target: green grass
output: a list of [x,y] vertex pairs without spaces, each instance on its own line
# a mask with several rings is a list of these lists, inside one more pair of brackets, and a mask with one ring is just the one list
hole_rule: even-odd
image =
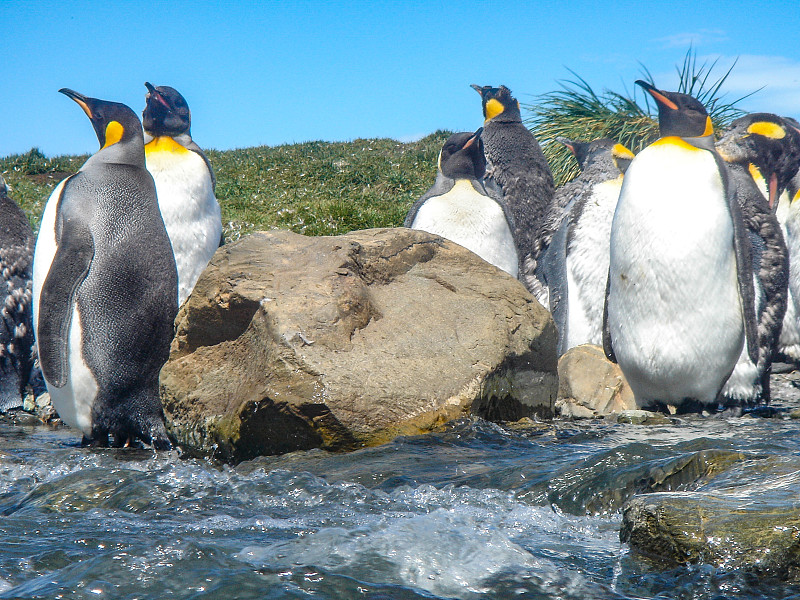
[[[223,151],[208,150],[207,154],[215,170],[217,181],[217,197],[221,206],[226,240],[232,241],[251,231],[275,228],[287,229],[307,235],[339,235],[356,229],[401,226],[409,207],[435,182],[437,154],[450,133],[438,131],[416,142],[402,143],[389,139],[356,140],[344,143],[311,142],[273,147],[260,147]],[[88,157],[84,156],[62,156],[48,159],[35,148],[27,153],[0,158],[0,171],[11,189],[10,195],[27,213],[33,227],[37,229],[46,200],[59,181],[78,170]]]

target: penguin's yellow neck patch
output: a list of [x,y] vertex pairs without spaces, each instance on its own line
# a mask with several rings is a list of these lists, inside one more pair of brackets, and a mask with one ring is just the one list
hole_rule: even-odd
[[179,154],[190,152],[186,148],[177,142],[172,137],[166,136],[161,136],[154,139],[145,145],[145,153],[148,154],[155,152],[167,152]]
[[786,131],[781,127],[778,124],[766,121],[759,121],[751,124],[747,129],[747,133],[761,135],[770,139],[783,139],[786,135]]
[[659,146],[670,145],[679,147],[686,150],[697,151],[702,151],[701,149],[689,143],[682,138],[677,136],[666,136],[655,141],[651,146]]
[[118,121],[110,121],[106,127],[105,134],[105,141],[103,148],[110,146],[117,143],[123,138],[124,128]]
[[503,104],[499,101],[493,98],[486,103],[485,108],[485,121],[488,121],[494,118],[503,112],[504,112],[505,108]]

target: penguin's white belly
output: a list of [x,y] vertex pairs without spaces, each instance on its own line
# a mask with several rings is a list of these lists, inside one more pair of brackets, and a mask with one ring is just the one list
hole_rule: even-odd
[[686,397],[712,404],[740,355],[744,338],[742,307],[738,290],[733,223],[725,198],[723,185],[713,155],[668,137],[643,150],[632,163],[626,174],[611,230],[610,259],[609,324],[614,351],[640,405],[657,400],[677,405]]
[[514,240],[503,210],[494,200],[475,191],[470,182],[466,180],[458,180],[450,191],[443,195],[430,198],[420,207],[412,224],[412,228],[426,231],[446,238],[470,250],[488,262],[503,270],[516,278],[518,273],[518,258]]
[[82,431],[87,437],[91,437],[92,427],[92,408],[98,392],[98,385],[92,373],[85,362],[82,350],[83,346],[81,318],[77,306],[73,305],[72,317],[70,327],[68,349],[68,376],[67,383],[61,388],[55,388],[45,379],[52,403],[62,420],[68,425]]
[[[95,379],[84,360],[82,350],[82,330],[79,312],[77,306],[73,304],[68,347],[68,377],[66,385],[61,388],[55,388],[45,377],[45,382],[54,407],[63,421],[68,425],[80,429],[85,435],[90,436],[92,427],[91,409],[97,395],[98,387]],[[43,214],[34,254],[33,285],[33,307],[34,329],[38,341],[39,303],[41,290],[51,266],[57,249],[55,234],[55,225],[58,203],[64,184],[63,180],[55,189],[48,200]]]
[[196,152],[188,151],[156,150],[146,152],[147,167],[155,181],[160,211],[173,249],[178,274],[179,292],[179,304],[183,303],[191,292],[198,278],[219,246],[222,231],[220,207],[214,195],[212,181],[205,161]]
[[800,362],[800,207],[795,205],[787,207],[783,214],[779,214],[779,221],[782,217],[782,229],[789,253],[789,278],[787,310],[783,322],[778,347],[781,352],[793,360]]
[[602,322],[609,263],[609,243],[611,226],[622,183],[621,177],[597,184],[593,187],[592,196],[586,204],[578,221],[574,223],[566,260],[568,287],[568,317],[566,349],[582,344],[588,343],[602,345]]

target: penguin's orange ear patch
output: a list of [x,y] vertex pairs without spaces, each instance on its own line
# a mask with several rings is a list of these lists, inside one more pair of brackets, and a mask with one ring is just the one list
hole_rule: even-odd
[[710,116],[707,116],[706,124],[703,136],[708,136],[713,134],[714,130],[712,122]]
[[635,156],[628,148],[621,144],[617,143],[612,148],[612,157],[617,158],[632,160]]
[[783,139],[786,135],[786,131],[779,125],[775,123],[767,121],[759,121],[751,124],[747,129],[747,133],[761,135],[770,139]]
[[124,131],[122,124],[117,121],[110,121],[106,127],[105,134],[105,142],[102,148],[104,148],[117,143],[122,139]]
[[492,119],[503,112],[504,112],[505,108],[501,102],[493,98],[486,102],[485,109],[485,120],[487,121]]

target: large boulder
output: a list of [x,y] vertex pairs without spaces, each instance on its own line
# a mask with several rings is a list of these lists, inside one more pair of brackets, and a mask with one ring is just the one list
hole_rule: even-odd
[[307,237],[286,231],[258,232],[219,249],[176,318],[177,331],[169,359],[161,373],[161,391],[169,429],[180,445],[232,461],[314,447],[338,450],[381,443],[401,434],[426,432],[452,419],[472,414],[493,420],[515,420],[527,416],[552,414],[557,389],[556,332],[551,318],[519,282],[458,245],[428,233],[400,228],[359,231],[336,237]]

